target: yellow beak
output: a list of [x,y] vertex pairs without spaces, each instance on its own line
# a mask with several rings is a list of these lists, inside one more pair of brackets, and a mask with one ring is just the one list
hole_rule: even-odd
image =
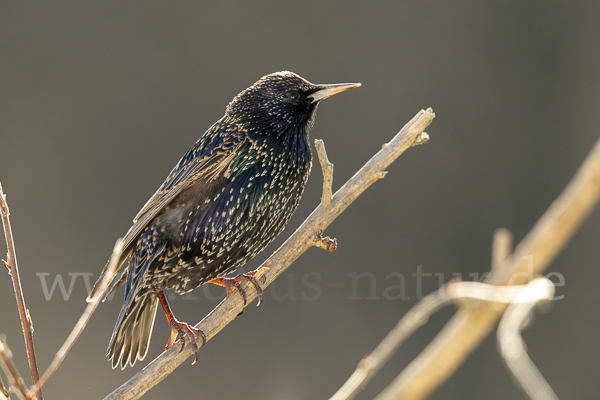
[[313,99],[313,102],[316,102],[325,99],[334,95],[341,92],[354,88],[360,87],[362,85],[359,83],[345,83],[343,84],[338,84],[318,85],[320,89],[308,97]]

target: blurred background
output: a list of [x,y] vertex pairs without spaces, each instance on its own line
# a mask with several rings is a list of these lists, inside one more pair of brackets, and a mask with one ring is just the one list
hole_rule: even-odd
[[[146,395],[146,399],[183,398],[294,400],[329,398],[410,307],[451,278],[476,279],[489,270],[491,241],[495,228],[509,228],[518,243],[564,188],[600,134],[600,2],[592,1],[321,2],[211,1],[132,2],[1,2],[0,7],[0,176],[9,201],[24,292],[33,319],[39,366],[44,371],[85,307],[86,283],[95,281],[117,238],[125,234],[134,216],[190,145],[218,118],[235,95],[267,73],[288,69],[315,83],[362,82],[363,86],[322,103],[310,139],[323,138],[335,167],[334,190],[348,179],[421,108],[433,107],[437,117],[428,129],[432,141],[406,152],[391,166],[385,179],[376,183],[325,231],[340,242],[336,253],[311,248],[266,292],[262,307],[251,306],[201,350],[199,364],[191,366],[192,358]],[[561,399],[596,399],[600,397],[598,290],[600,215],[597,209],[550,267],[558,296],[549,313],[539,314],[524,335],[532,358]],[[104,397],[163,351],[169,332],[168,323],[159,312],[148,357],[133,368],[112,370],[104,355],[124,296],[121,289],[112,300],[101,305],[65,362],[43,390],[47,399],[94,399]],[[431,399],[524,399],[498,356],[493,333]],[[446,308],[413,336],[365,389],[359,399],[372,399],[426,346],[455,310]],[[0,333],[6,333],[18,365],[29,380],[22,334],[9,275],[0,272]],[[211,285],[170,301],[180,320],[196,323],[224,297],[224,289]],[[243,270],[255,269],[318,205],[322,181],[317,162],[300,206],[283,235]]]

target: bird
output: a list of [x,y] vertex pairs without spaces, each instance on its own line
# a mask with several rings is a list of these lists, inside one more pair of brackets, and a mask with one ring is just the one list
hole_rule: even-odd
[[293,72],[282,71],[266,75],[233,98],[226,108],[224,116],[216,122],[195,142],[174,167],[164,182],[136,215],[130,228],[123,239],[123,250],[117,262],[118,268],[109,279],[112,284],[101,294],[99,283],[107,272],[110,259],[87,298],[89,302],[105,298],[120,285],[125,285],[124,298],[107,351],[113,369],[120,365],[122,369],[144,359],[147,354],[157,309],[160,302],[171,329],[167,350],[179,337],[182,348],[188,340],[198,358],[197,337],[206,338],[201,331],[175,318],[164,294],[167,289],[182,295],[208,282],[226,286],[228,296],[236,287],[246,299],[239,282],[249,280],[257,290],[260,304],[262,290],[251,272],[231,278],[226,277],[260,252],[281,233],[297,207],[311,170],[312,159],[309,137],[319,103],[332,95],[360,86],[359,83],[333,84],[313,84]]

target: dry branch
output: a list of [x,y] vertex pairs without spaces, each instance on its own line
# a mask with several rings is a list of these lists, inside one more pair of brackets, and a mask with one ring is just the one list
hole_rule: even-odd
[[[93,313],[101,301],[101,296],[95,300],[89,303],[71,332],[61,347],[56,354],[52,362],[42,376],[39,382],[30,389],[31,392],[35,392],[43,386],[60,365],[87,324]],[[121,238],[115,244],[107,271],[99,285],[99,292],[104,293],[110,283],[110,279],[115,271],[123,249]]]
[[[3,191],[1,183],[0,184],[0,208],[7,247],[7,260],[5,263],[9,270],[12,281],[17,303],[26,346],[26,350],[33,384],[37,384],[39,380],[39,375],[33,337],[33,326],[29,312],[26,307],[21,285],[17,261],[9,215],[10,215],[9,209],[6,200],[6,196]],[[43,400],[41,389],[36,391],[37,400]]]
[[[522,284],[528,281],[529,276],[541,273],[562,249],[597,203],[600,193],[600,139],[599,139],[571,181],[508,258],[497,267],[488,282],[495,285]],[[423,399],[445,381],[491,330],[502,313],[503,309],[491,309],[486,303],[474,306],[462,307],[418,357],[400,374],[376,400],[386,400],[399,399],[408,400]]]
[[[385,170],[397,157],[414,144],[417,138],[424,139],[423,131],[431,122],[435,116],[432,110],[422,110],[400,130],[401,131],[374,156],[349,180],[336,192],[327,206],[320,204],[289,239],[261,265],[270,268],[264,275],[263,287],[268,286],[282,273],[303,253],[312,246],[319,246],[322,241],[320,233],[336,219],[354,200],[370,186],[385,175]],[[105,398],[105,400],[128,399],[137,399],[167,376],[190,356],[193,351],[190,346],[186,346],[183,351],[179,353],[179,346],[173,346],[163,353],[127,382]],[[236,295],[227,297],[195,327],[205,333],[207,342],[237,316],[244,306],[241,297]],[[255,291],[244,281],[243,286],[249,303],[256,297]]]
[[512,250],[513,236],[511,232],[508,229],[500,228],[494,232],[492,248],[492,255],[491,274],[494,275],[499,274],[501,270],[502,263],[509,257]]
[[[330,400],[352,400],[381,368],[397,350],[399,346],[411,336],[416,330],[427,322],[430,316],[445,306],[467,300],[473,300],[507,304],[517,302],[530,302],[538,297],[529,297],[523,296],[523,290],[528,286],[498,286],[475,282],[459,282],[453,281],[443,286],[437,291],[426,296],[408,311],[376,348],[373,352],[362,359],[354,373]],[[544,287],[553,286],[547,278],[540,278],[543,282]]]
[[532,310],[539,302],[551,300],[554,294],[554,287],[550,281],[545,278],[536,278],[527,285],[516,298],[524,301],[511,304],[505,312],[499,325],[497,338],[499,350],[513,376],[532,400],[558,400],[556,395],[528,356],[525,345],[520,333],[529,317]]
[[332,196],[333,170],[334,166],[329,160],[326,153],[325,146],[323,141],[318,138],[315,142],[315,146],[320,164],[323,176],[323,185],[321,203],[322,206],[325,207],[329,206]]

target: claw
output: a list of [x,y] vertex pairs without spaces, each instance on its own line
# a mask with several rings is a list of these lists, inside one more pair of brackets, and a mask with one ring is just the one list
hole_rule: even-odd
[[193,366],[198,360],[199,347],[196,340],[196,335],[199,335],[202,339],[202,343],[200,347],[206,343],[206,336],[202,331],[184,322],[181,322],[174,317],[167,302],[163,292],[156,292],[158,298],[165,312],[171,328],[171,334],[164,350],[168,350],[177,340],[181,340],[181,347],[179,351],[180,353],[184,349],[187,336],[194,351],[195,358],[192,364]]
[[245,290],[242,288],[241,283],[243,281],[248,281],[253,284],[255,288],[257,293],[258,300],[257,307],[262,303],[263,293],[262,287],[259,284],[254,276],[258,271],[250,271],[250,272],[239,275],[233,278],[217,278],[208,282],[221,286],[225,286],[228,296],[235,288],[239,291],[242,297],[245,307],[247,303]]
[[[192,364],[193,366],[198,360],[199,347],[203,346],[206,342],[206,337],[204,333],[200,330],[186,323],[178,321],[176,319],[170,322],[172,332],[168,342],[165,348],[166,351],[173,345],[176,340],[181,340],[181,347],[179,352],[182,352],[185,346],[186,336],[189,340],[191,345],[194,350],[195,358]],[[198,346],[196,339],[196,335],[198,335],[202,338],[202,342],[201,346]]]

